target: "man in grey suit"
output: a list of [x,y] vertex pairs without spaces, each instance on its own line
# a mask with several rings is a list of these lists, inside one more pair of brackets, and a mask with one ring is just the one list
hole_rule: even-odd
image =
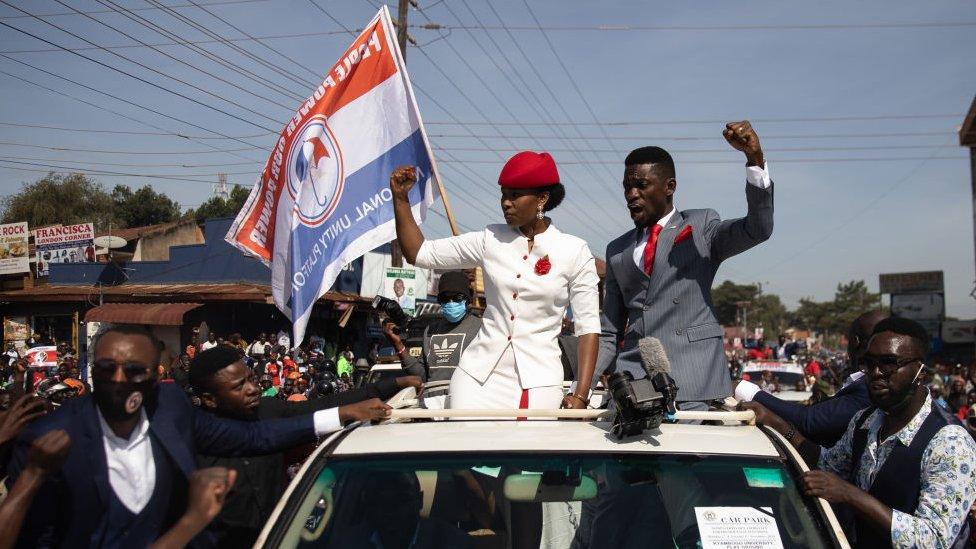
[[634,150],[626,157],[623,184],[624,194],[635,228],[609,243],[606,252],[606,273],[600,345],[595,374],[628,371],[637,379],[645,377],[637,345],[640,337],[653,336],[661,341],[669,357],[682,409],[706,409],[707,403],[731,395],[731,384],[723,344],[723,332],[714,312],[710,290],[717,270],[721,262],[768,239],[773,230],[773,187],[767,171],[758,136],[748,121],[728,123],[723,134],[731,146],[745,154],[747,171],[746,198],[749,213],[743,218],[723,221],[713,209],[674,210],[673,199],[677,184],[673,159],[665,150],[658,147],[646,147]]

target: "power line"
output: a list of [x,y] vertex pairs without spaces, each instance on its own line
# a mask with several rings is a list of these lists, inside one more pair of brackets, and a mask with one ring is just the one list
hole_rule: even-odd
[[976,21],[964,21],[962,22],[903,22],[881,23],[856,23],[850,24],[836,23],[814,24],[790,24],[694,26],[684,25],[663,26],[659,25],[615,25],[611,24],[582,26],[537,26],[501,25],[481,27],[470,27],[462,25],[409,25],[409,27],[431,30],[457,30],[469,28],[482,28],[486,30],[531,31],[543,30],[556,32],[601,31],[621,32],[626,31],[732,31],[755,30],[842,30],[875,29],[930,28],[963,28],[976,26]]
[[[941,118],[962,119],[966,114],[924,114],[857,115],[845,116],[788,117],[750,118],[750,122],[760,123],[803,122],[832,122],[855,121],[897,120],[920,119],[934,119]],[[629,126],[652,125],[705,124],[726,124],[729,119],[693,119],[689,120],[626,121],[596,122],[521,122],[520,124],[529,126],[552,125],[579,126]],[[427,125],[452,125],[455,123],[448,121],[429,121]],[[485,125],[483,122],[471,121],[464,123],[473,126]],[[501,122],[494,125],[517,125],[514,123],[505,123]]]
[[[830,147],[799,147],[763,148],[763,152],[808,152],[841,151],[876,150],[923,149],[930,149],[933,145],[888,145],[866,146]],[[721,148],[719,149],[669,149],[668,153],[676,154],[739,153],[730,148]],[[549,152],[576,152],[580,150],[596,153],[621,153],[622,149],[570,149],[548,148]],[[448,146],[446,147],[434,147],[440,150],[445,150],[471,152],[477,152],[500,149],[496,148],[466,147]],[[521,150],[516,148],[508,150]]]
[[[79,82],[59,74],[54,73],[22,61],[4,54],[0,54],[0,57],[7,59],[48,75],[68,82],[93,92],[101,94],[134,107],[144,110],[163,117],[216,135],[255,148],[262,148],[240,139],[170,115],[146,106],[92,87]],[[43,88],[43,86],[34,83],[20,77],[14,77]],[[62,95],[71,96],[62,93]],[[215,148],[208,144],[211,148]],[[13,76],[8,73],[3,73]]]
[[[217,174],[187,174],[183,177],[167,174],[151,174],[120,172],[60,165],[7,160],[0,160],[0,163],[41,167],[49,169],[36,169],[22,168],[15,166],[0,166],[4,168],[23,171],[47,173],[53,170],[68,170],[60,173],[88,173],[93,175],[117,177],[132,177],[201,183],[212,184],[214,180],[196,179],[192,177],[204,177]],[[235,172],[227,175],[251,175],[253,172]],[[230,183],[236,185],[242,184]]]
[[123,163],[96,161],[86,159],[81,161],[77,160],[29,157],[0,155],[0,159],[24,161],[43,162],[62,162],[78,164],[86,164],[117,167],[131,167],[152,168],[161,167],[184,168],[199,168],[216,167],[237,166],[263,164],[263,161],[251,161],[220,163],[190,164],[182,163]]
[[[176,137],[184,139],[223,139],[223,137],[206,136],[198,135],[191,135],[167,131],[151,131],[117,130],[77,128],[50,125],[18,123],[6,121],[0,121],[0,126],[6,126],[24,128],[86,133],[97,133],[125,135],[167,136]],[[276,134],[268,132],[264,132],[257,134],[236,136],[240,139],[258,138]],[[78,100],[77,98],[63,94],[67,97]],[[8,73],[2,73],[16,78],[15,76]],[[97,108],[102,108],[96,105],[90,104]],[[140,125],[146,123],[139,121]],[[119,114],[109,110],[114,114]],[[33,82],[25,81],[29,83]]]
[[20,142],[0,141],[0,145],[9,146],[51,150],[55,151],[76,152],[110,154],[139,155],[176,155],[181,156],[248,151],[256,149],[263,150],[263,148],[255,146],[248,148],[221,149],[209,151],[154,151],[114,150],[83,148],[63,147],[29,144]]
[[[207,3],[206,6],[212,6],[238,4],[244,4],[265,2],[269,0],[224,0]],[[39,14],[40,17],[52,17],[72,15],[76,15],[76,13],[68,12],[60,12],[62,13]],[[28,15],[12,15],[10,16],[0,16],[0,20],[6,20],[32,17]],[[84,12],[84,14],[98,14],[111,13],[111,11],[105,10],[95,10]],[[132,8],[133,11],[146,11],[159,9],[154,7],[143,7],[139,8]],[[190,4],[174,4],[169,7],[186,7]],[[12,52],[3,52],[7,54]]]
[[[934,158],[924,157],[888,157],[866,158],[779,158],[775,159],[775,164],[790,163],[823,163],[846,162],[866,162],[926,160],[964,160],[970,158],[966,156],[943,156]],[[725,160],[685,160],[680,164],[741,164],[741,161]],[[471,164],[494,164],[493,160],[443,160],[442,163],[460,162]],[[561,161],[560,164],[573,165],[584,164],[584,161]],[[613,165],[619,164],[619,161],[599,161],[600,164]]]
[[[764,134],[760,137],[764,140],[773,139],[814,139],[837,138],[877,138],[900,137],[935,136],[956,135],[954,131],[924,131],[922,132],[893,132],[861,133],[801,134]],[[609,140],[649,140],[702,141],[719,140],[724,142],[724,137],[720,135],[714,136],[676,136],[658,135],[654,136],[638,135],[628,136],[610,136]],[[591,139],[586,137],[564,137],[533,134],[529,135],[509,135],[513,138],[525,139],[550,138],[569,140],[586,140]],[[471,137],[471,134],[461,134],[429,133],[429,137],[452,138],[462,138]],[[483,138],[498,139],[495,135],[480,134]]]
[[[196,99],[161,85],[152,82],[146,79],[83,54],[71,51],[56,43],[2,21],[0,21],[0,25],[11,29],[53,46],[61,48],[77,56],[146,84],[227,116],[267,131],[273,130],[242,117]],[[161,75],[219,98],[224,101],[228,100],[179,79],[166,74],[114,52],[108,51],[113,54]],[[93,45],[95,44],[59,26],[39,18],[37,19],[59,30]],[[1,3],[24,13],[30,13],[14,6],[5,0],[0,0]],[[275,120],[262,114],[257,113],[263,117]]]
[[[252,91],[220,76],[216,75],[182,59],[156,47],[150,45],[138,38],[118,28],[77,10],[74,10],[86,18],[122,35],[142,45],[147,47],[169,59],[221,82],[247,94],[282,108],[290,112],[292,108],[278,101]],[[58,3],[70,9],[75,9],[67,4],[62,0],[54,0]]]
[[[270,90],[296,101],[304,100],[304,96],[267,79],[249,69],[215,54],[185,39],[177,33],[169,30],[161,25],[140,16],[110,0],[96,0],[99,4],[107,6],[110,4],[115,12],[163,37],[169,38],[185,48],[245,77]],[[218,35],[216,42],[223,43],[227,41]]]

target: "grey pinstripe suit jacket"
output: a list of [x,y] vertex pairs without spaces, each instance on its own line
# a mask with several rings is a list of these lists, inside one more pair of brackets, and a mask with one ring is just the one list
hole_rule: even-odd
[[[602,330],[596,369],[597,376],[606,371],[629,371],[637,379],[645,377],[636,343],[641,337],[652,336],[661,340],[669,358],[680,401],[701,401],[727,397],[732,392],[723,345],[723,333],[713,310],[710,290],[717,270],[721,262],[768,239],[773,230],[773,186],[766,189],[746,184],[747,217],[722,221],[715,210],[699,209],[676,212],[659,236],[652,275],[648,277],[634,262],[633,254],[640,231],[635,228],[609,243],[606,252],[605,292],[602,315]],[[690,224],[693,236],[674,246],[675,237]]]

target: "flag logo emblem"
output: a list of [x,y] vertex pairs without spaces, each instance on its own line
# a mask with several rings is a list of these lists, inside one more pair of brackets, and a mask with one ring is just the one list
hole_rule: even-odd
[[291,142],[289,153],[288,190],[295,204],[295,211],[300,221],[309,226],[316,226],[327,220],[334,211],[340,200],[345,180],[344,166],[341,148],[335,136],[329,127],[325,115],[316,115],[309,119]]

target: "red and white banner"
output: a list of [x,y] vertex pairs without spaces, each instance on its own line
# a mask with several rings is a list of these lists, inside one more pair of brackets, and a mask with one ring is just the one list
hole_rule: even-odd
[[54,367],[58,365],[58,352],[56,346],[37,346],[29,349],[25,355],[28,365],[35,368],[50,367]]

